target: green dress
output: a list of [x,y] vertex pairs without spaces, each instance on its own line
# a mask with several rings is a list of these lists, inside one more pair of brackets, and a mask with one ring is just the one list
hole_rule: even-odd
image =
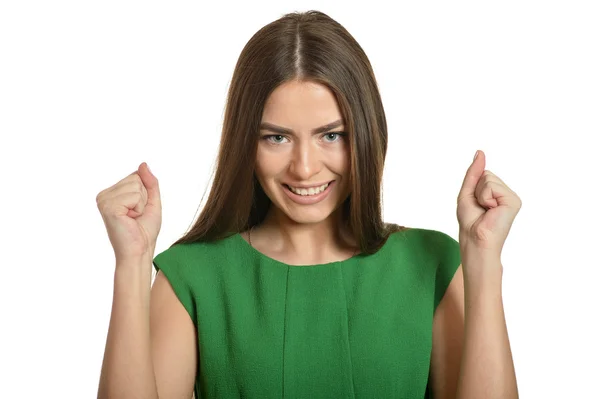
[[292,266],[268,257],[254,248],[238,232],[220,241],[178,244],[156,255],[153,261],[156,270],[162,270],[197,328],[198,338],[198,367],[194,391],[197,399],[220,398],[430,398],[429,375],[432,344],[432,323],[435,310],[461,262],[458,242],[447,234],[434,230],[411,228],[391,235],[379,251],[370,255],[360,254],[346,260],[309,266]]

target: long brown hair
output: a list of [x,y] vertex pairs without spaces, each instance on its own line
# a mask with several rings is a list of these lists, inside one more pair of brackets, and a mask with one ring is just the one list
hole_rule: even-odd
[[316,82],[327,86],[336,97],[349,134],[351,159],[350,174],[351,193],[343,204],[343,218],[363,253],[370,254],[380,249],[391,233],[408,229],[396,224],[383,222],[381,200],[382,178],[387,146],[387,125],[383,106],[372,67],[362,48],[344,27],[324,13],[313,10],[287,14],[257,31],[244,47],[237,62],[229,88],[215,174],[207,203],[192,228],[172,245],[221,239],[242,231],[262,222],[271,203],[254,174],[260,125],[264,106],[268,97],[280,85],[291,80]]

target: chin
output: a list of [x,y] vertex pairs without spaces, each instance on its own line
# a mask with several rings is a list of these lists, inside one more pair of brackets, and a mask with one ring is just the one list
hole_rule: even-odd
[[333,215],[331,213],[323,213],[319,215],[312,215],[306,214],[298,215],[297,212],[291,213],[285,212],[288,217],[295,222],[301,224],[317,224],[323,222]]
[[323,222],[329,218],[333,217],[336,212],[343,203],[336,199],[337,202],[332,202],[331,199],[322,203],[308,206],[291,203],[284,198],[284,199],[279,200],[277,205],[280,211],[286,215],[291,220],[300,224],[317,224]]

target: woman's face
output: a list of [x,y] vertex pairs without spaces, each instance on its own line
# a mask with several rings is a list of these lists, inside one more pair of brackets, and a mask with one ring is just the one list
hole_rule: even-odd
[[[316,82],[287,82],[276,88],[266,102],[262,117],[256,164],[256,176],[266,194],[277,208],[291,219],[299,223],[317,223],[326,219],[342,204],[349,194],[349,142],[345,130],[345,126],[334,95],[327,87]],[[309,187],[312,189],[295,193],[291,192],[288,186],[295,188]],[[317,129],[336,121],[340,122],[319,131]],[[320,192],[325,183],[329,183],[324,192]]]

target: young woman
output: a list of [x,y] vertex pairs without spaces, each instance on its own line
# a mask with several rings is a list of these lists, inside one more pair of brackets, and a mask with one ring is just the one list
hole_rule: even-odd
[[[472,348],[463,345],[465,332],[463,271],[461,261],[470,240],[458,242],[443,232],[384,223],[381,212],[381,185],[388,138],[385,114],[371,65],[361,47],[343,27],[321,12],[291,13],[259,30],[246,45],[239,58],[230,87],[215,176],[208,200],[194,227],[168,249],[153,256],[162,218],[158,181],[145,163],[122,181],[100,193],[97,200],[116,254],[114,301],[98,397],[195,398],[447,398],[475,394],[483,383],[487,392],[507,398],[516,391],[505,328],[479,318],[480,328],[496,327],[484,337],[475,331]],[[483,353],[484,343],[491,343],[498,351]],[[496,272],[488,272],[485,282],[498,281]],[[482,361],[489,374],[482,374],[474,361]],[[152,263],[158,274],[150,290]],[[470,173],[482,168],[481,160]],[[494,307],[492,313],[498,315],[502,308]]]

